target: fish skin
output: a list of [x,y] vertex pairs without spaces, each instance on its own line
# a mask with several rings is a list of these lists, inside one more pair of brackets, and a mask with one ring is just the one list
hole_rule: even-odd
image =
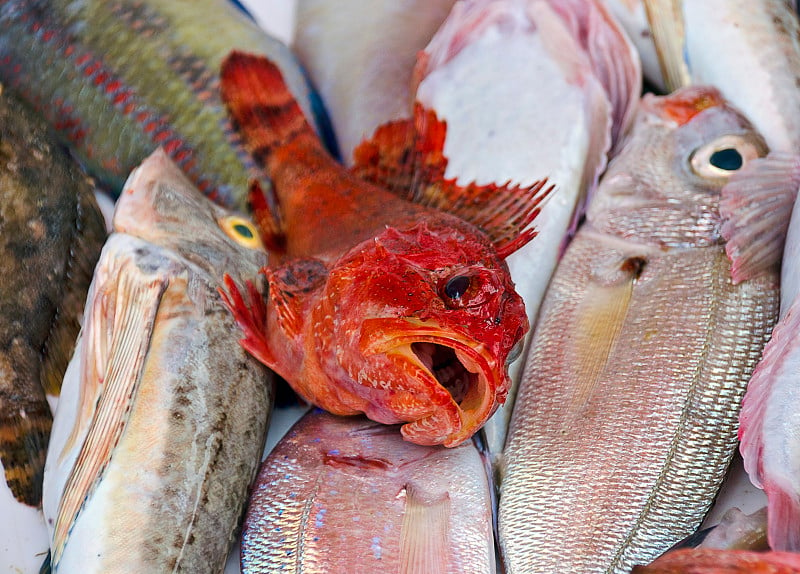
[[411,117],[410,104],[413,100],[412,75],[417,53],[424,48],[447,15],[455,0],[376,0],[366,3],[357,0],[333,2],[322,0],[298,0],[297,15],[293,47],[329,110],[345,165],[353,164],[352,151],[380,125],[388,121]]
[[795,574],[800,573],[800,555],[787,552],[758,552],[739,550],[689,549],[675,551],[666,554],[648,566],[635,566],[631,574]]
[[[764,137],[771,153],[734,178],[723,191],[720,209],[724,222],[722,229],[736,282],[755,276],[765,268],[779,262],[800,180],[800,93],[796,86],[800,78],[800,21],[791,3],[784,0],[690,2],[678,0],[643,0],[647,10],[654,39],[662,65],[669,89],[687,85],[714,85],[729,102],[743,112]],[[800,287],[794,277],[784,278],[783,313]],[[751,180],[762,180],[756,189],[741,184],[741,177]]]
[[[525,186],[546,176],[556,188],[537,219],[537,238],[510,256],[507,261],[516,287],[525,302],[529,322],[534,325],[542,297],[565,244],[606,164],[608,153],[630,126],[632,112],[641,89],[641,74],[636,51],[600,2],[585,0],[565,2],[530,0],[472,0],[456,2],[448,17],[419,56],[414,76],[416,106],[434,113],[446,126],[443,154],[449,159],[442,177],[460,182],[499,183],[511,181]],[[524,360],[510,366],[512,386],[507,400],[485,427],[491,451],[501,452]],[[428,159],[417,158],[408,169],[408,183],[383,179],[384,164],[376,167],[371,153],[362,162],[358,156],[354,172],[371,181],[392,185],[425,185]],[[373,145],[385,148],[383,164],[400,163],[409,154],[398,152],[376,132]],[[418,113],[411,123],[418,138],[428,126]]]
[[0,88],[0,272],[3,278],[0,289],[0,411],[0,515],[4,516],[0,530],[0,564],[24,573],[38,571],[41,553],[47,550],[46,530],[40,512],[44,463],[52,421],[46,393],[57,396],[66,365],[78,335],[80,315],[93,270],[105,237],[103,220],[95,201],[92,187],[77,165],[61,147],[45,123],[7,90]]
[[[218,92],[218,69],[226,53],[236,48],[262,52],[277,62],[304,110],[311,113],[310,89],[288,48],[268,35],[226,0],[177,1],[99,0],[10,0],[0,5],[0,80],[19,91],[51,124],[93,177],[117,194],[130,171],[157,147],[162,146],[203,192],[224,207],[246,210],[249,182],[260,177],[255,164],[231,128]],[[269,181],[261,179],[261,189],[269,193]]]
[[470,440],[452,449],[415,445],[402,440],[396,429],[378,424],[363,417],[337,417],[315,408],[303,417],[276,446],[262,466],[253,489],[242,535],[241,565],[243,574],[272,573],[283,569],[294,572],[423,572],[427,574],[462,573],[485,574],[496,571],[491,523],[490,487],[481,456]]
[[727,146],[739,150],[745,164],[766,153],[765,143],[744,118],[727,105],[714,89],[690,88],[666,98],[644,96],[631,134],[609,167],[588,210],[586,220],[567,249],[547,292],[525,369],[504,455],[506,467],[499,500],[500,546],[508,572],[621,573],[649,561],[694,531],[714,500],[736,446],[738,404],[776,318],[779,297],[777,270],[734,286],[719,229],[718,201],[727,175],[711,168],[708,151]]
[[[389,424],[405,422],[401,430],[405,439],[422,444],[456,445],[472,436],[504,399],[508,388],[507,359],[528,328],[523,302],[515,291],[501,253],[512,251],[533,236],[525,231],[547,192],[542,181],[528,189],[473,187],[475,201],[462,201],[460,214],[480,220],[483,206],[503,206],[508,198],[520,210],[519,229],[509,231],[504,226],[515,214],[504,215],[492,239],[492,209],[483,232],[463,218],[405,200],[352,175],[327,155],[282,84],[279,71],[266,59],[235,52],[223,66],[222,94],[244,138],[273,180],[280,211],[272,245],[280,245],[264,272],[269,282],[268,310],[257,292],[242,300],[238,289],[229,290],[228,303],[244,331],[246,348],[287,380],[304,399],[338,415],[364,412],[370,419]],[[275,223],[269,212],[256,219],[267,229]]]
[[[113,221],[114,231],[104,246],[87,301],[84,324],[74,358],[69,365],[54,421],[45,472],[43,508],[51,534],[53,572],[221,572],[237,530],[249,487],[258,467],[274,392],[269,372],[245,353],[236,340],[234,323],[217,294],[222,269],[250,276],[266,261],[266,254],[252,224],[206,200],[162,150],[157,150],[131,175],[118,202]],[[236,229],[245,230],[249,237],[236,239]]]

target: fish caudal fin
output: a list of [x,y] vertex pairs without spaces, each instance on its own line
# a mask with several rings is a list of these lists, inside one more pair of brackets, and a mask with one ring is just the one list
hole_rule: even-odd
[[722,190],[720,202],[720,214],[723,220],[721,232],[726,241],[726,251],[732,264],[731,271],[734,284],[754,277],[780,264],[783,253],[785,240],[800,181],[800,158],[786,153],[772,153],[765,157],[752,160],[746,167],[732,177]]
[[0,459],[6,483],[16,500],[33,507],[38,507],[41,503],[43,473],[52,420],[48,406],[43,397],[41,403],[36,410],[30,408],[25,410],[22,416],[16,416],[0,421]]
[[270,154],[302,134],[312,136],[314,140],[318,139],[288,87],[279,68],[264,56],[233,51],[223,61],[221,69],[221,96],[233,121],[243,138],[247,148],[261,165],[265,166]]
[[266,306],[262,295],[250,279],[246,281],[248,302],[242,294],[238,286],[229,274],[225,274],[223,280],[226,287],[218,290],[224,304],[229,310],[244,334],[244,338],[239,341],[247,351],[266,366],[274,370],[276,369],[276,360],[274,355],[271,351],[267,339],[267,325]]
[[353,173],[371,182],[386,188],[410,201],[453,214],[482,229],[492,240],[500,256],[504,258],[523,246],[537,235],[531,224],[541,210],[542,202],[555,190],[553,185],[547,185],[547,179],[538,181],[530,185],[516,185],[508,181],[501,184],[492,183],[484,185],[473,183],[462,185],[454,178],[444,178],[448,161],[444,154],[447,125],[433,112],[416,103],[414,119],[392,122],[377,129],[373,139],[362,143],[354,152],[355,163],[352,169]]

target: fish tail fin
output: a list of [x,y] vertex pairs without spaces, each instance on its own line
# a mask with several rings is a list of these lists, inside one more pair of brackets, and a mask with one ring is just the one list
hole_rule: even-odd
[[16,416],[0,421],[0,460],[6,483],[16,500],[33,507],[38,507],[41,503],[43,473],[52,420],[48,406],[43,397],[41,403],[34,408],[26,408],[22,416]]
[[313,129],[307,121],[300,107],[286,84],[279,68],[264,56],[237,51],[232,51],[224,60],[221,69],[221,96],[233,121],[243,138],[246,146],[257,162],[264,166],[272,152],[282,147],[301,135],[311,136],[322,147]]

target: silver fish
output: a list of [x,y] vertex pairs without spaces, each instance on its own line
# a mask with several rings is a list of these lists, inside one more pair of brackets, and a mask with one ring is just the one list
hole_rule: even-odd
[[223,306],[217,290],[223,271],[252,277],[267,259],[253,224],[214,205],[200,193],[160,149],[150,156],[128,179],[114,214],[113,231],[102,252],[87,300],[84,324],[75,355],[68,368],[54,422],[45,470],[43,509],[50,529],[53,572],[221,572],[237,527],[249,486],[259,462],[273,395],[272,384],[266,369],[241,349],[233,319]]
[[299,573],[334,572],[383,572],[439,574],[485,574],[496,571],[492,533],[490,486],[484,461],[471,440],[453,448],[420,446],[404,441],[395,427],[377,424],[362,417],[337,417],[317,409],[306,414],[278,444],[262,466],[249,505],[242,537],[241,570],[246,574],[288,571]]
[[698,527],[717,493],[735,449],[738,409],[745,387],[776,318],[778,302],[778,269],[734,286],[720,231],[719,191],[736,170],[735,157],[740,168],[767,153],[764,141],[743,117],[727,105],[715,89],[689,88],[664,99],[647,95],[641,102],[633,131],[604,176],[582,226],[565,253],[547,293],[523,377],[504,455],[507,465],[499,502],[500,546],[509,572],[624,573],[637,563],[647,563]]

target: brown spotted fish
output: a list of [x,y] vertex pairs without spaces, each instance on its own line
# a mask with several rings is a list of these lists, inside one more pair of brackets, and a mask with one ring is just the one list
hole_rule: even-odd
[[60,147],[42,120],[5,90],[0,93],[0,278],[0,463],[0,571],[37,572],[47,548],[47,537],[40,511],[44,463],[52,419],[45,393],[56,396],[80,328],[79,321],[92,273],[105,237],[105,228],[93,195],[92,187],[77,165]]
[[113,231],[102,252],[87,300],[84,324],[75,355],[68,368],[54,422],[45,473],[43,508],[50,532],[53,573],[221,572],[239,524],[249,485],[260,461],[273,395],[269,372],[242,350],[232,317],[222,304],[217,289],[224,270],[236,276],[253,276],[267,259],[253,224],[209,202],[160,149],[135,170],[125,185],[113,218]]

